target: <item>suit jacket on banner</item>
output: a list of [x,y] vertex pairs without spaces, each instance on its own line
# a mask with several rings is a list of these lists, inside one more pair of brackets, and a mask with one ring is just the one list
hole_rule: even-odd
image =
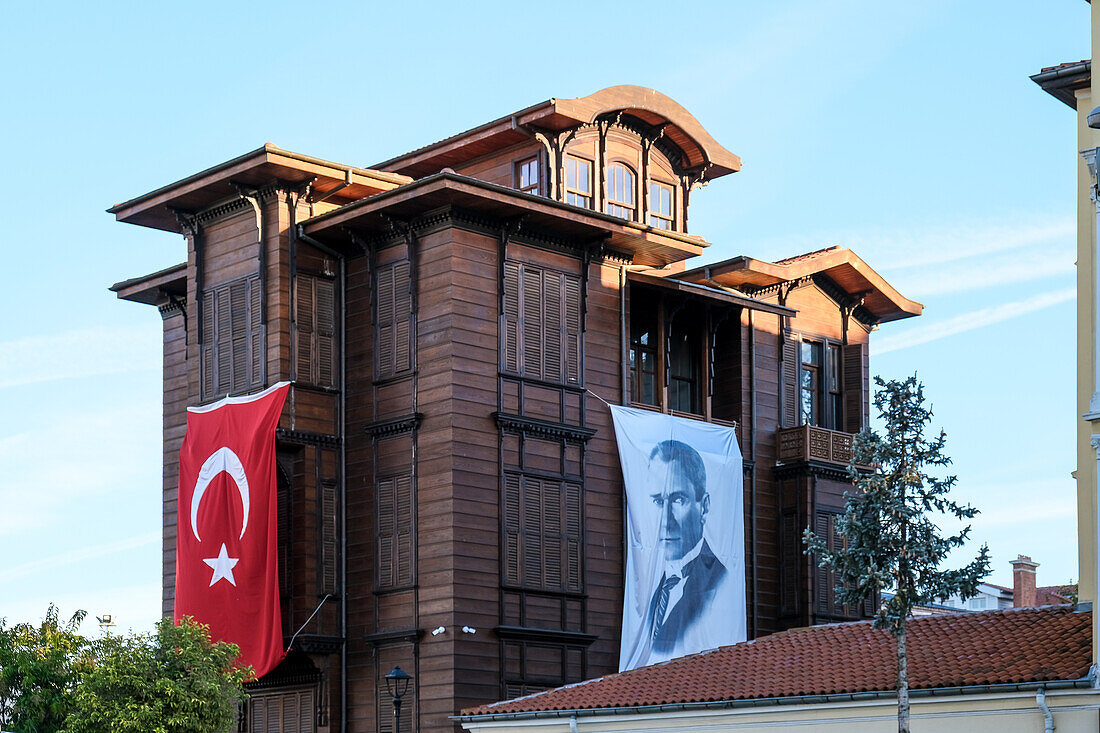
[[254,396],[228,398],[207,406],[188,408],[186,433],[180,455],[174,618],[178,621],[186,615],[210,626],[211,640],[236,643],[240,649],[239,664],[252,666],[258,678],[274,668],[283,658],[277,565],[275,432],[290,383],[282,382]]
[[690,633],[694,624],[699,621],[715,601],[720,585],[726,574],[726,569],[704,541],[699,555],[683,567],[683,589],[679,600],[670,608],[666,606],[663,622],[658,625],[656,614],[661,588],[659,584],[652,601],[649,623],[650,628],[656,630],[652,637],[653,650],[660,654],[672,654],[678,642]]

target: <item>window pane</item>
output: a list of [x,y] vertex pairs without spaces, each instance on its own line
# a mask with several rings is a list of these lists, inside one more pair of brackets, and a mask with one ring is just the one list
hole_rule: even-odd
[[803,364],[821,365],[821,355],[820,344],[812,342],[803,341],[801,348],[801,359]]
[[815,425],[816,424],[815,415],[815,402],[813,389],[802,388],[801,393],[801,423]]
[[828,348],[829,362],[828,361],[829,373],[829,391],[834,392],[839,391],[839,371],[840,367],[839,348],[836,344],[830,344]]

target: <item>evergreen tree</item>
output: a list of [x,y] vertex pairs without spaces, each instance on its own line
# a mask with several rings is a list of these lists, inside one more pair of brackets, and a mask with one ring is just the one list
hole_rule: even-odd
[[895,594],[881,604],[873,626],[893,633],[897,643],[898,733],[909,733],[909,697],[906,645],[906,625],[916,606],[944,600],[956,594],[965,599],[976,595],[979,582],[989,571],[989,549],[983,544],[976,558],[958,570],[941,570],[939,566],[949,552],[967,542],[970,526],[953,535],[943,536],[936,520],[940,515],[967,520],[978,514],[978,509],[947,498],[956,481],[955,475],[941,478],[926,472],[949,465],[951,460],[944,452],[946,436],[942,429],[934,439],[925,435],[933,413],[925,404],[923,385],[913,376],[901,381],[877,378],[874,404],[886,427],[883,435],[867,428],[854,439],[854,455],[848,472],[856,489],[847,495],[845,513],[837,519],[836,530],[842,541],[840,549],[829,551],[825,538],[816,536],[808,527],[804,534],[806,552],[816,554],[821,566],[830,568],[836,573],[838,603],[857,604],[883,589],[893,588]]

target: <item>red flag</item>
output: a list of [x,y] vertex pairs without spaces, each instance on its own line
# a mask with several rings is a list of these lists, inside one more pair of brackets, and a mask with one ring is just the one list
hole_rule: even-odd
[[233,642],[240,647],[240,664],[252,665],[258,678],[271,670],[284,658],[277,570],[277,524],[275,432],[290,383],[281,382],[256,395],[228,398],[207,406],[188,408],[186,433],[180,454],[175,599],[175,620],[188,615],[210,626],[212,640]]

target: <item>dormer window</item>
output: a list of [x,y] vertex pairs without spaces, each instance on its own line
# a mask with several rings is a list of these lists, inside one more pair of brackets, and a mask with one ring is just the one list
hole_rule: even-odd
[[607,170],[607,190],[606,213],[629,220],[635,220],[635,177],[633,172],[622,163],[612,163]]
[[573,156],[566,156],[565,163],[565,201],[569,204],[585,208],[592,208],[592,166],[590,162]]
[[649,194],[648,225],[655,228],[670,230],[674,228],[673,203],[673,187],[667,184],[652,181],[649,186]]
[[540,180],[539,161],[537,156],[534,156],[521,160],[515,163],[514,177],[514,187],[521,192],[533,194],[537,195],[541,194]]

